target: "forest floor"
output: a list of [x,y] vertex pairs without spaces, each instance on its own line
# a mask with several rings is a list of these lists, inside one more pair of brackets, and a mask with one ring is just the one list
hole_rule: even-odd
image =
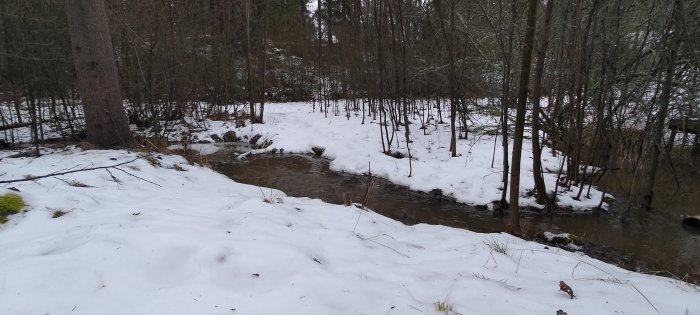
[[[420,129],[422,123],[418,117],[410,116],[412,172],[409,163],[408,154],[403,127],[392,136],[391,152],[400,152],[404,158],[396,158],[383,153],[379,121],[366,116],[363,125],[362,112],[352,112],[348,115],[341,107],[339,115],[320,113],[317,107],[314,113],[311,103],[266,104],[264,124],[255,124],[237,128],[233,121],[207,121],[207,130],[195,132],[196,140],[212,141],[211,134],[222,138],[225,132],[232,130],[245,142],[257,135],[263,136],[256,143],[271,141],[271,145],[264,149],[252,150],[253,154],[269,152],[302,153],[313,153],[313,147],[323,148],[323,155],[331,160],[331,170],[356,174],[366,174],[371,170],[372,175],[381,177],[414,190],[428,192],[436,189],[460,202],[494,208],[493,202],[500,200],[502,192],[502,169],[503,153],[500,136],[495,135],[498,125],[498,117],[470,113],[470,131],[467,139],[457,139],[457,157],[450,157],[450,130],[448,113],[443,112],[443,124],[437,122],[437,110],[431,108],[426,115],[425,130]],[[576,186],[557,195],[557,204],[560,208],[581,211],[594,209],[600,204],[603,193],[594,187],[585,184],[582,191]],[[531,141],[528,136],[524,141],[521,167],[520,204],[526,207],[543,208],[530,192],[534,188]],[[562,155],[553,156],[550,149],[542,153],[542,164],[547,190],[553,191],[562,163]],[[200,144],[193,147],[207,154],[217,150],[217,146]],[[601,208],[608,209],[608,203],[603,201]],[[177,131],[172,140],[179,140]],[[612,195],[606,194],[606,198],[613,199]],[[390,125],[387,130],[392,133]]]
[[[446,227],[421,224],[409,226],[358,207],[327,204],[316,199],[287,197],[281,192],[238,183],[207,168],[189,165],[180,155],[146,154],[119,150],[103,151],[73,148],[44,150],[41,157],[12,158],[10,152],[0,152],[0,180],[33,179],[0,185],[0,194],[16,193],[28,204],[22,213],[10,216],[8,223],[0,226],[0,314],[554,314],[560,309],[571,314],[700,314],[700,289],[672,279],[631,272],[582,255],[528,241],[506,234],[483,234]],[[573,290],[573,298],[559,288],[562,280]]]

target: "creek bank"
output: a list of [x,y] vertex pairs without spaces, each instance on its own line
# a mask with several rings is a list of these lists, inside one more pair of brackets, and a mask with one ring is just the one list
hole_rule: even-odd
[[[667,276],[688,274],[688,281],[697,283],[700,278],[694,259],[698,255],[682,250],[700,244],[700,237],[690,237],[677,226],[677,222],[663,217],[638,222],[632,219],[622,223],[613,206],[613,211],[599,214],[573,212],[562,209],[552,214],[530,211],[523,211],[524,238],[536,241],[548,246],[553,245],[537,235],[546,231],[574,233],[582,244],[581,252],[598,259],[615,264],[629,270],[655,273],[659,270],[669,270]],[[330,170],[328,159],[296,154],[264,154],[252,155],[242,161],[236,158],[238,153],[223,150],[207,157],[213,169],[239,182],[282,190],[291,196],[317,198],[329,203],[344,204],[343,194],[355,202],[362,200],[367,184],[367,176],[355,175]],[[466,205],[438,191],[419,192],[374,176],[374,183],[366,206],[381,214],[409,225],[423,223],[461,228],[482,233],[502,232],[507,229],[508,215],[487,210],[483,207]]]
[[[483,234],[441,226],[422,224],[408,226],[372,212],[325,203],[316,199],[288,197],[281,191],[239,183],[177,156],[129,152],[121,150],[85,151],[75,148],[51,152],[36,158],[9,158],[1,151],[3,179],[19,179],[73,168],[79,172],[0,186],[0,193],[10,193],[15,185],[30,210],[13,216],[0,229],[3,292],[0,296],[0,314],[40,314],[60,312],[75,314],[230,314],[232,309],[245,314],[359,314],[428,314],[440,303],[449,305],[455,314],[497,314],[517,311],[528,314],[546,314],[562,308],[571,313],[649,313],[652,309],[671,314],[700,311],[697,288],[663,278],[629,272],[591,258],[564,251],[541,250],[542,245],[501,233]],[[299,174],[325,170],[318,159],[303,159],[298,167]],[[575,300],[555,289],[562,280],[578,294]],[[89,160],[91,167],[111,167],[123,163],[122,171],[81,170]],[[257,177],[272,182],[276,179],[257,168]],[[508,247],[505,253],[495,252],[491,245]],[[350,178],[337,175],[324,185]],[[362,180],[349,180],[345,187],[357,186]],[[602,276],[617,279],[616,284],[599,280]],[[272,170],[280,166],[260,160]]]

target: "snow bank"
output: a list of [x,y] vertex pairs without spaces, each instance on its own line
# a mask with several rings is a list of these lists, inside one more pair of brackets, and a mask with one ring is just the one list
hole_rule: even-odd
[[[0,195],[15,187],[28,205],[26,211],[12,217],[0,230],[0,314],[438,314],[435,303],[444,302],[453,309],[448,314],[554,314],[559,308],[571,314],[656,314],[697,314],[700,310],[699,289],[665,278],[633,273],[584,256],[525,241],[505,234],[480,234],[452,228],[425,225],[405,226],[398,222],[360,209],[327,204],[318,200],[286,197],[282,192],[237,183],[206,168],[189,165],[179,156],[157,156],[149,159],[142,158],[118,167],[79,172],[31,181],[0,184]],[[6,153],[0,153],[0,181],[123,163],[139,157],[124,151],[84,151],[69,149],[34,158],[8,158]],[[576,297],[572,299],[558,288],[563,279],[573,290]]]

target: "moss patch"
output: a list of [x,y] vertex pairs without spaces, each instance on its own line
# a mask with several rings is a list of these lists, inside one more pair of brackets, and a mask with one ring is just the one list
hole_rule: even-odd
[[5,223],[7,220],[6,216],[9,215],[18,213],[21,209],[25,207],[26,205],[20,196],[16,194],[12,193],[7,193],[9,194],[0,195],[0,224]]
[[235,131],[229,130],[223,134],[223,139],[221,139],[225,142],[234,142],[238,139]]
[[224,141],[220,136],[216,134],[212,134],[211,136],[210,134],[210,138],[215,141],[213,142],[219,143]]

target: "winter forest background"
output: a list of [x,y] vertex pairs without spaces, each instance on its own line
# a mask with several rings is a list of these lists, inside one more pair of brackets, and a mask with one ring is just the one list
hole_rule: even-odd
[[[480,134],[499,135],[503,151],[503,182],[508,184],[509,152],[520,153],[524,127],[532,138],[533,162],[537,198],[544,204],[552,200],[541,180],[540,156],[544,145],[565,154],[566,172],[559,177],[563,187],[599,181],[620,168],[633,170],[630,194],[640,197],[642,208],[650,208],[659,164],[674,174],[699,173],[695,158],[700,150],[697,134],[699,72],[700,1],[688,0],[661,1],[599,0],[556,1],[359,0],[167,0],[106,0],[108,21],[122,96],[130,123],[149,137],[173,137],[171,125],[200,122],[204,118],[264,123],[265,102],[312,101],[315,109],[330,115],[358,115],[383,122],[382,148],[391,155],[391,143],[411,118],[450,124],[452,131],[451,154],[455,156],[456,140]],[[18,143],[17,128],[30,126],[33,142],[71,141],[85,136],[85,125],[71,53],[64,1],[3,1],[0,6],[0,117],[5,147]],[[476,126],[470,118],[478,114],[497,116],[499,124]],[[425,117],[425,108],[437,108],[437,117]],[[596,166],[596,172],[580,168],[581,164]],[[505,189],[501,205],[508,204]]]

